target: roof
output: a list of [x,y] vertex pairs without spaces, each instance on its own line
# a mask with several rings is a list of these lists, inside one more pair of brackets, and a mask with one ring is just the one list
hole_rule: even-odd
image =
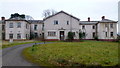
[[20,20],[12,19],[8,19],[4,21],[25,21],[29,23],[31,23],[26,20]]
[[85,25],[94,25],[98,23],[98,21],[80,21],[80,23],[78,24]]
[[33,24],[36,23],[43,23],[43,20],[26,20],[29,22]]
[[63,11],[61,11],[55,14],[45,18],[44,20],[45,20],[52,17],[61,13],[63,13],[79,21],[80,19],[74,16]]
[[107,19],[104,19],[98,22],[103,23],[117,23],[117,21],[115,21]]

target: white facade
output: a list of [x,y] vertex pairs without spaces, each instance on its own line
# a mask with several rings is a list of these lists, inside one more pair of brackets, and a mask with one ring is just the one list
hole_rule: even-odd
[[[22,39],[29,39],[30,33],[30,24],[28,22],[20,20],[6,20],[5,24],[6,22],[5,29],[5,39],[8,40],[10,39],[10,34],[13,34],[13,38],[11,39],[19,39],[17,40]],[[13,23],[13,27],[11,29],[10,27],[10,23]],[[19,22],[20,24],[21,22],[21,27],[17,27]],[[17,34],[20,34],[18,38]]]
[[[79,20],[77,18],[71,17],[72,16],[65,14],[67,13],[62,12],[60,13],[59,13],[54,16],[47,19],[45,19],[44,24],[44,31],[45,39],[49,39],[47,40],[51,39],[55,39],[59,40],[62,38],[59,38],[63,35],[60,33],[63,33],[64,39],[63,37],[64,40],[67,39],[67,35],[69,31],[75,32],[75,35],[76,33],[75,38],[76,40],[78,38],[78,34],[77,36],[76,32],[80,31],[79,30],[78,26],[79,28]],[[55,32],[56,35],[52,36],[51,34],[51,37],[48,33],[51,32]],[[57,23],[59,24],[55,24],[55,21],[59,22]]]
[[42,23],[32,23],[31,26],[31,32],[35,34],[36,32],[37,34],[37,36],[40,37],[42,36]]
[[[74,34],[74,39],[77,40],[79,39],[79,32],[84,32],[86,36],[84,39],[95,39],[95,37],[98,37],[98,39],[116,39],[117,37],[117,23],[118,22],[107,19],[106,20],[104,16],[103,16],[101,21],[90,21],[90,18],[88,18],[88,21],[80,21],[79,18],[77,18],[63,11],[61,11],[59,12],[54,15],[48,17],[42,20],[8,20],[10,19],[6,20],[5,21],[5,39],[8,40],[10,39],[12,33],[13,35],[13,39],[19,40],[24,39],[29,39],[31,35],[31,33],[38,36],[37,37],[37,38],[44,37],[45,40],[64,40],[68,39],[68,32],[74,32],[75,36]],[[10,23],[13,23],[13,27],[11,29],[10,27]],[[20,24],[21,22],[21,27],[19,28],[17,27],[19,22]]]

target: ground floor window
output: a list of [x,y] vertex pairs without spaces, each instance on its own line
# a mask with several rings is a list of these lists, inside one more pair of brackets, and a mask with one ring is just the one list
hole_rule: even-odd
[[17,39],[21,39],[21,34],[17,34]]
[[95,38],[95,32],[93,32],[93,38]]
[[50,31],[52,32],[48,32],[48,36],[56,36],[56,32]]
[[113,36],[113,32],[112,31],[110,35],[111,35],[112,38]]
[[29,39],[29,34],[26,34],[26,39]]
[[38,37],[38,33],[34,33],[35,38]]
[[12,39],[13,39],[13,34],[9,34],[9,38]]
[[107,38],[107,32],[105,33],[106,35]]

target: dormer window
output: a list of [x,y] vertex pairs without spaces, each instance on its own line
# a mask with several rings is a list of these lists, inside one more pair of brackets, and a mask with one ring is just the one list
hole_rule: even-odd
[[58,20],[54,20],[54,25],[58,25]]

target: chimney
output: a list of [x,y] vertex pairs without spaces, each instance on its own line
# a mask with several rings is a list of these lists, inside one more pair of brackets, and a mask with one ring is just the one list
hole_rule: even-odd
[[90,22],[90,17],[88,17],[88,22]]
[[1,17],[1,20],[5,20],[5,17]]
[[105,16],[102,16],[102,20],[105,19]]

